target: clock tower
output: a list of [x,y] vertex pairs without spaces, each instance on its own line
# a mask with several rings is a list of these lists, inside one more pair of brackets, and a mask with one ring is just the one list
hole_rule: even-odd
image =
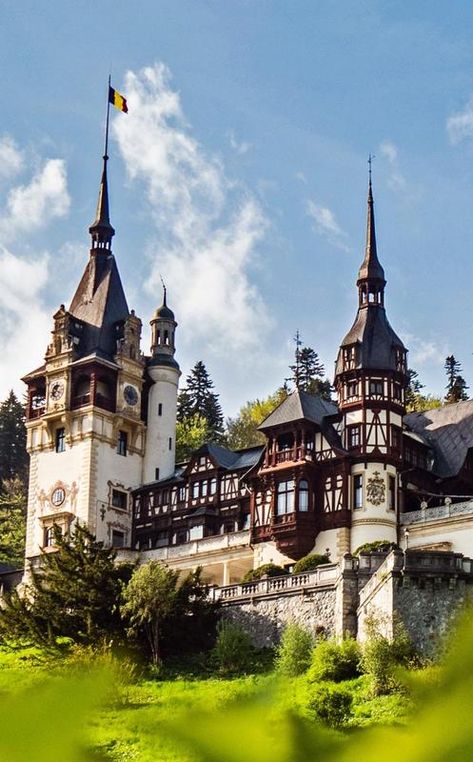
[[53,543],[55,525],[65,532],[77,520],[84,524],[106,545],[129,545],[131,540],[131,514],[130,491],[142,482],[146,429],[141,398],[144,384],[145,362],[140,346],[142,323],[133,310],[129,310],[111,244],[115,232],[110,222],[107,175],[107,157],[105,155],[95,221],[90,227],[91,250],[84,272],[68,310],[63,304],[54,315],[51,341],[46,352],[44,364],[23,378],[28,387],[27,427],[30,464],[27,529],[27,558],[33,559]]

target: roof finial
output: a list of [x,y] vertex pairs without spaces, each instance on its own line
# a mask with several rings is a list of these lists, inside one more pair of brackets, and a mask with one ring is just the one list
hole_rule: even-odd
[[159,275],[163,288],[163,306],[167,306],[166,299],[167,295],[167,291],[165,283],[161,274]]
[[[107,95],[107,104],[105,134],[105,140],[103,160],[103,167],[98,199],[97,206],[96,217],[89,229],[93,242],[93,248],[101,248],[110,249],[111,241],[115,231],[110,222],[109,211],[108,185],[107,172],[108,150],[109,121],[110,101]],[[110,87],[110,75],[109,77],[107,93]]]

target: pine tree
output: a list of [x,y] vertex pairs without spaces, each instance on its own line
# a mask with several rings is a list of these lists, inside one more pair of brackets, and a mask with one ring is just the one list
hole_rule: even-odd
[[418,377],[418,373],[412,369],[407,369],[407,378],[405,394],[405,398],[406,408],[408,412],[413,412],[418,410],[419,408],[420,393],[424,386],[420,381]]
[[8,396],[0,405],[0,485],[4,479],[11,480],[18,476],[22,481],[26,481],[28,469],[28,455],[26,451],[26,440],[25,411],[12,389]]
[[177,419],[180,424],[197,415],[206,420],[208,428],[208,441],[221,441],[223,434],[223,415],[218,396],[213,390],[214,385],[203,362],[199,360],[193,368],[187,378],[185,387],[181,391],[178,398]]
[[0,612],[0,633],[4,638],[26,640],[38,643],[53,644],[58,636],[66,636],[79,643],[94,645],[102,639],[108,639],[120,634],[122,626],[119,611],[122,582],[128,580],[131,575],[131,568],[125,565],[115,566],[116,554],[113,549],[105,549],[84,526],[76,525],[71,536],[63,536],[56,526],[55,537],[56,552],[42,553],[40,567],[31,569],[31,580],[27,593],[20,598],[15,591],[6,598],[4,607]]
[[27,496],[24,482],[18,476],[13,479],[4,480],[0,494],[0,563],[5,563],[18,568],[22,567],[24,561],[25,545]]
[[319,395],[325,399],[331,400],[331,385],[329,380],[324,378],[325,372],[324,366],[315,350],[310,347],[303,347],[298,330],[295,337],[295,363],[289,367],[292,373],[291,377],[286,380],[293,383],[296,388],[314,395]]
[[468,399],[467,390],[469,388],[461,374],[462,370],[460,362],[458,362],[452,354],[446,358],[444,367],[447,375],[448,382],[446,388],[447,392],[445,396],[445,400],[448,404],[466,400]]

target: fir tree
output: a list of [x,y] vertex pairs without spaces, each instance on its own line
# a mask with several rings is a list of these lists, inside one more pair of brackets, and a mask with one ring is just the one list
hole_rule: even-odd
[[19,568],[23,566],[25,549],[26,517],[27,494],[24,482],[18,476],[13,479],[4,480],[0,494],[0,563],[5,563]]
[[295,387],[310,394],[319,395],[325,399],[331,400],[331,385],[329,380],[324,378],[325,372],[324,366],[315,350],[310,347],[302,347],[299,331],[294,338],[295,344],[295,360],[294,364],[289,366],[292,376],[286,380],[292,382]]
[[199,360],[193,368],[187,378],[185,387],[181,391],[178,398],[177,419],[179,423],[183,423],[187,420],[197,415],[206,420],[208,429],[208,440],[213,441],[218,441],[222,439],[223,433],[223,416],[218,396],[214,391],[214,385],[203,362]]
[[93,645],[104,639],[112,638],[121,632],[121,622],[119,608],[122,582],[130,578],[131,568],[125,565],[115,566],[116,554],[113,549],[105,549],[85,527],[77,524],[71,536],[63,536],[57,527],[55,531],[56,552],[42,552],[40,567],[31,569],[31,581],[25,594],[20,598],[15,591],[6,598],[5,605],[0,614],[0,633],[4,638],[25,640],[53,645],[58,636],[67,636],[76,642]]
[[18,476],[21,480],[26,481],[28,468],[28,455],[26,451],[26,440],[25,411],[12,389],[8,396],[0,405],[0,485],[4,479],[11,480]]
[[460,362],[458,362],[452,354],[446,358],[444,367],[447,375],[447,380],[448,382],[446,388],[447,392],[445,396],[445,401],[448,403],[454,403],[468,399],[467,391],[468,387],[464,379],[461,374],[462,370]]

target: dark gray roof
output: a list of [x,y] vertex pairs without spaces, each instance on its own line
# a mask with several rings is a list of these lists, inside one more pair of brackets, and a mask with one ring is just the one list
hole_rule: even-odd
[[116,329],[117,325],[128,317],[129,312],[123,288],[114,257],[108,250],[99,250],[91,255],[81,280],[71,303],[70,312],[73,316],[83,322],[84,326],[78,349],[80,357],[94,353],[108,359],[112,359],[116,352],[117,333]]
[[466,458],[469,448],[473,448],[473,399],[422,412],[408,414],[404,418],[404,423],[412,430],[423,437],[431,446],[435,456],[433,470],[438,475],[444,478],[452,477],[458,474]]
[[336,363],[335,376],[343,372],[342,352],[345,347],[357,345],[356,367],[362,369],[385,370],[396,370],[396,348],[405,351],[403,344],[390,325],[384,307],[372,305],[359,308],[354,324],[342,341]]
[[289,395],[280,404],[260,425],[258,428],[263,431],[274,426],[278,426],[282,424],[300,420],[307,420],[317,424],[320,426],[325,418],[338,414],[338,409],[336,405],[328,401],[317,395],[313,395],[298,389]]

